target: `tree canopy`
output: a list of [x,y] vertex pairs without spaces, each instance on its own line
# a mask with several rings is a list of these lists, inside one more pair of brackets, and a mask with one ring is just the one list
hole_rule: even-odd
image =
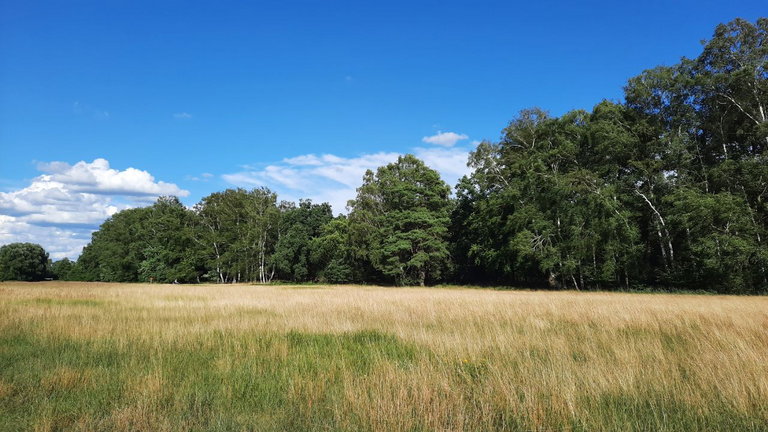
[[410,284],[417,283],[423,286],[428,279],[436,280],[446,266],[449,255],[447,239],[450,203],[449,199],[450,187],[442,180],[437,172],[412,155],[406,155],[398,158],[397,162],[379,168],[375,174],[369,170],[363,178],[363,184],[357,191],[357,198],[349,203],[351,210],[349,219],[361,257],[368,259],[375,269],[398,284]]
[[48,274],[49,255],[40,245],[29,243],[12,243],[0,247],[0,281],[16,280],[17,281],[39,281],[45,279]]
[[[437,172],[410,154],[364,175],[347,214],[334,217],[329,204],[283,202],[269,189],[231,189],[211,194],[189,209],[173,197],[162,197],[150,207],[122,210],[103,223],[74,266],[65,262],[54,263],[52,273],[63,279],[112,281],[205,282],[221,283],[286,281],[299,282],[426,284],[448,282],[577,289],[617,289],[654,285],[670,289],[703,289],[729,293],[768,292],[768,132],[768,18],[753,23],[739,19],[718,26],[698,57],[646,70],[626,83],[623,101],[603,101],[589,110],[576,110],[557,117],[540,108],[524,109],[504,127],[499,141],[482,141],[468,157],[472,173],[459,180],[453,194]],[[0,254],[0,278],[34,280],[45,274],[47,257],[38,245],[6,245]]]
[[459,278],[482,278],[509,284],[526,282],[546,274],[551,284],[576,288],[629,286],[635,284],[740,292],[766,290],[766,246],[768,167],[765,150],[768,139],[768,44],[768,20],[760,19],[755,25],[741,19],[717,27],[714,38],[705,44],[702,54],[697,59],[683,59],[679,64],[645,71],[625,86],[625,103],[601,102],[591,112],[575,111],[554,119],[540,109],[523,110],[504,130],[500,143],[483,142],[469,158],[475,173],[459,182],[454,217],[454,243],[460,256]]

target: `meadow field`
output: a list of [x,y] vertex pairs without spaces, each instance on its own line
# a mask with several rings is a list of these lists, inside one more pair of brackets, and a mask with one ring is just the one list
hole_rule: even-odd
[[48,282],[0,284],[0,430],[133,430],[137,431],[206,430],[768,430],[768,297],[562,292],[505,291],[481,289],[332,286],[194,286]]

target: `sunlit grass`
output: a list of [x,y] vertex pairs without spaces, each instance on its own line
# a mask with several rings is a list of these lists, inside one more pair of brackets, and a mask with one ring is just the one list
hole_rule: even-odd
[[768,297],[745,297],[397,288],[332,286],[298,290],[288,286],[183,286],[51,283],[36,284],[0,283],[0,430],[542,430],[764,430],[768,428]]

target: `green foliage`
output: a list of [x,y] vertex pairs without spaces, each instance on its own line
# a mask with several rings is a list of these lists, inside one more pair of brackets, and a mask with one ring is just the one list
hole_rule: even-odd
[[423,286],[427,280],[437,280],[447,264],[449,255],[447,237],[450,203],[449,199],[450,187],[443,182],[437,172],[429,168],[420,160],[411,155],[398,157],[397,162],[379,168],[375,175],[370,171],[365,175],[363,184],[358,190],[357,199],[350,202],[350,223],[360,250],[366,251],[360,254],[369,260],[374,268],[399,284],[418,283]]
[[326,223],[321,229],[320,235],[312,239],[309,246],[310,252],[310,262],[317,270],[317,278],[319,282],[341,283],[357,281],[356,273],[359,273],[350,240],[349,220],[342,215]]
[[160,197],[151,207],[128,209],[115,214],[103,224],[93,235],[91,243],[85,248],[75,267],[67,276],[73,280],[121,282],[153,281],[167,283],[177,280],[181,282],[197,281],[204,269],[198,250],[199,246],[194,242],[195,214],[183,206],[176,197]]
[[47,277],[48,273],[49,257],[48,253],[39,245],[30,243],[12,243],[0,247],[0,281],[40,281]]
[[142,231],[142,222],[148,218],[149,208],[128,209],[117,213],[105,221],[93,235],[91,243],[85,247],[73,273],[78,280],[91,281],[118,282],[133,282],[138,281],[138,267],[143,257],[142,253],[145,247],[146,236]]
[[699,286],[716,286],[722,291],[733,293],[751,292],[752,288],[765,284],[766,267],[768,269],[768,251],[761,241],[761,230],[754,223],[755,215],[743,198],[726,192],[714,194],[707,194],[697,190],[688,188],[679,190],[667,198],[671,207],[670,221],[675,231],[681,234],[680,262],[676,275],[680,282],[691,288]]
[[280,238],[275,247],[275,251],[271,258],[277,270],[278,276],[282,279],[297,282],[304,282],[318,279],[318,268],[311,259],[312,240],[319,236],[323,227],[333,219],[331,208],[329,204],[325,203],[314,206],[310,200],[301,200],[298,207],[287,209],[282,216],[282,232]]
[[61,280],[70,280],[69,278],[70,274],[75,267],[75,263],[67,258],[63,258],[63,259],[52,263],[50,270],[52,275],[54,279]]
[[203,261],[209,273],[205,276],[208,280],[222,283],[256,281],[263,283],[271,281],[275,272],[275,267],[270,258],[280,235],[282,214],[280,206],[285,209],[288,205],[284,203],[278,206],[276,194],[265,188],[259,188],[249,191],[239,188],[214,193],[206,197],[195,207],[196,225],[194,232],[195,241],[200,247]]
[[141,252],[142,260],[139,266],[139,280],[146,281],[149,277],[153,277],[155,281],[168,283],[173,281],[186,282],[195,282],[204,269],[195,255],[197,245],[194,241],[194,227],[196,222],[194,213],[183,206],[176,197],[161,197],[150,209],[148,217],[143,223],[142,230],[147,236],[144,248]]
[[575,110],[557,118],[538,108],[522,110],[503,130],[500,142],[484,141],[468,156],[472,174],[459,180],[454,197],[436,172],[410,154],[364,175],[355,199],[349,202],[350,216],[333,218],[329,204],[278,202],[277,195],[267,189],[230,189],[207,196],[190,211],[175,198],[161,198],[151,207],[120,211],[103,224],[72,269],[65,263],[54,265],[57,277],[81,280],[187,282],[271,282],[274,278],[294,282],[382,282],[400,284],[424,284],[438,281],[583,289],[628,289],[651,286],[733,292],[768,292],[768,155],[768,18],[752,23],[739,19],[719,26],[696,59],[683,59],[676,65],[652,68],[627,81],[624,102],[603,101],[589,111]]
[[741,19],[719,26],[699,57],[673,66],[653,68],[628,81],[625,104],[603,101],[590,112],[575,111],[555,119],[538,109],[523,110],[505,129],[500,143],[482,142],[469,158],[475,173],[459,182],[452,223],[454,253],[458,277],[470,282],[535,283],[578,288],[661,284],[696,289],[703,284],[724,292],[767,291],[765,242],[768,224],[768,160],[765,155],[768,131],[768,19],[759,19],[755,25]]

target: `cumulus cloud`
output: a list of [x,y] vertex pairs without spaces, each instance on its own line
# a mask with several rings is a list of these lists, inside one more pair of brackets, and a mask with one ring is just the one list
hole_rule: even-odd
[[453,132],[448,132],[444,133],[440,131],[435,135],[422,138],[422,142],[446,147],[450,147],[454,146],[457,142],[461,140],[465,140],[469,138],[466,134],[457,134]]
[[52,260],[56,261],[66,257],[73,259],[80,255],[82,249],[90,240],[93,230],[93,226],[50,226],[30,224],[23,220],[6,215],[0,214],[0,245],[18,242],[27,242],[41,244],[49,254]]
[[[346,202],[356,196],[356,188],[362,184],[362,177],[367,169],[375,170],[379,167],[395,161],[402,154],[395,152],[380,152],[371,154],[364,154],[354,157],[344,157],[331,154],[308,154],[284,159],[280,162],[261,167],[245,166],[243,171],[221,176],[226,181],[238,187],[268,187],[278,193],[281,199],[296,201],[300,198],[311,198],[315,203],[329,202],[332,206],[334,213],[346,213]],[[454,185],[461,176],[470,173],[466,165],[469,149],[458,148],[415,148],[410,152],[424,161],[427,165],[441,173],[442,178],[450,185]]]
[[50,182],[66,184],[68,191],[112,195],[123,195],[136,197],[141,196],[153,196],[168,195],[187,196],[190,192],[182,190],[174,184],[166,183],[162,181],[156,182],[153,176],[146,171],[130,168],[120,171],[111,168],[107,160],[100,158],[90,163],[82,161],[72,166],[64,162],[38,163],[38,170],[49,174],[38,178]]
[[66,257],[75,258],[90,238],[90,234],[108,217],[122,209],[149,204],[161,195],[189,196],[189,192],[180,188],[175,184],[158,181],[146,171],[130,168],[122,171],[110,168],[109,162],[104,159],[97,159],[90,163],[82,161],[74,165],[62,162],[38,163],[38,170],[45,173],[33,179],[30,185],[22,189],[8,192],[0,192],[0,245],[19,241],[39,243],[56,259]]

